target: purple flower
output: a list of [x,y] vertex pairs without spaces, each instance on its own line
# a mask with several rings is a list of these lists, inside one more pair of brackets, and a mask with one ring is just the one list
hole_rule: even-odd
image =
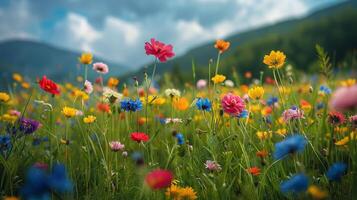
[[31,134],[36,131],[39,127],[40,126],[40,122],[38,122],[38,121],[27,118],[21,118],[19,121],[20,124],[19,129],[22,133],[27,134]]

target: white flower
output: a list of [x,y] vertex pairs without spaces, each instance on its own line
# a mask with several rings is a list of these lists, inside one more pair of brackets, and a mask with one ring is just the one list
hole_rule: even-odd
[[93,88],[92,83],[87,80],[86,80],[84,84],[84,90],[87,94],[91,94],[93,92]]
[[184,121],[182,119],[178,118],[166,118],[165,120],[165,124],[174,123],[181,123]]
[[234,82],[231,80],[227,80],[224,82],[225,86],[230,87],[234,87]]
[[181,96],[181,92],[179,90],[175,89],[166,89],[165,91],[165,95],[168,97],[180,97]]
[[114,103],[121,100],[123,96],[122,94],[115,91],[107,87],[104,87],[103,90],[103,95],[105,98],[104,100],[107,102]]

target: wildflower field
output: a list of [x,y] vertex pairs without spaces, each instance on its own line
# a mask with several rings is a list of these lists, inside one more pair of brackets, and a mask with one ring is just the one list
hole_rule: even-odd
[[[152,56],[154,62],[142,79],[134,77],[125,83],[110,75],[110,67],[96,59],[89,53],[83,53],[78,60],[84,73],[78,80],[60,83],[39,73],[38,80],[30,80],[19,74],[13,74],[13,83],[8,90],[0,92],[0,196],[6,200],[21,199],[37,200],[54,199],[168,199],[180,200],[191,199],[357,199],[357,193],[357,128],[357,83],[352,74],[334,74],[329,56],[320,45],[316,47],[316,59],[322,72],[317,76],[297,75],[292,66],[288,64],[289,56],[278,50],[267,52],[263,58],[257,57],[272,75],[262,73],[255,81],[248,72],[241,76],[245,81],[236,77],[228,81],[229,74],[220,74],[220,63],[231,44],[227,41],[219,40],[211,47],[217,49],[217,57],[207,67],[208,77],[196,77],[194,64],[192,67],[192,82],[174,86],[158,85],[156,81],[156,70],[162,63],[175,56],[173,46],[152,39],[144,44],[147,56]],[[89,73],[97,74],[95,80],[90,80]]]

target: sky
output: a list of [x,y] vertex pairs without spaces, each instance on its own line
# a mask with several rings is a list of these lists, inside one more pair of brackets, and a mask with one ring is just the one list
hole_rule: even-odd
[[226,37],[231,34],[261,26],[278,22],[290,18],[302,17],[315,10],[340,2],[342,0],[96,0],[0,0],[0,41],[12,39],[24,39],[45,42],[63,48],[76,51],[89,51],[104,59],[120,63],[131,68],[136,68],[148,62],[153,61],[151,57],[145,55],[144,48],[144,42],[154,38],[174,46],[174,50],[177,55],[181,55],[191,48],[212,40]]

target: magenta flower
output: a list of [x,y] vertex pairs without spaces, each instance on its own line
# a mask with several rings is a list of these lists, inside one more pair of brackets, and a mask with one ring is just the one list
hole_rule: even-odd
[[94,70],[98,73],[103,74],[107,74],[109,71],[109,69],[107,65],[101,62],[96,62],[98,63],[94,63],[93,66],[93,70]]
[[224,111],[225,112],[231,115],[237,116],[238,115],[244,110],[245,106],[245,104],[242,98],[231,93],[227,93],[223,98],[221,102],[222,107]]
[[285,122],[287,122],[294,119],[299,119],[304,118],[304,112],[296,107],[294,107],[289,109],[288,109],[283,112],[282,116]]
[[109,145],[111,149],[111,150],[117,152],[115,151],[120,151],[124,150],[125,146],[126,145],[122,144],[118,141],[111,141],[109,144]]
[[163,43],[152,38],[150,41],[151,42],[145,42],[145,48],[144,46],[147,55],[152,55],[154,56],[162,62],[166,62],[168,58],[170,58],[174,56],[175,54],[173,51],[173,46],[171,45],[167,45]]
[[339,88],[334,92],[330,101],[330,107],[334,110],[343,111],[348,110],[352,110],[355,108],[357,108],[357,85],[353,85],[355,86],[347,87],[341,87]]

